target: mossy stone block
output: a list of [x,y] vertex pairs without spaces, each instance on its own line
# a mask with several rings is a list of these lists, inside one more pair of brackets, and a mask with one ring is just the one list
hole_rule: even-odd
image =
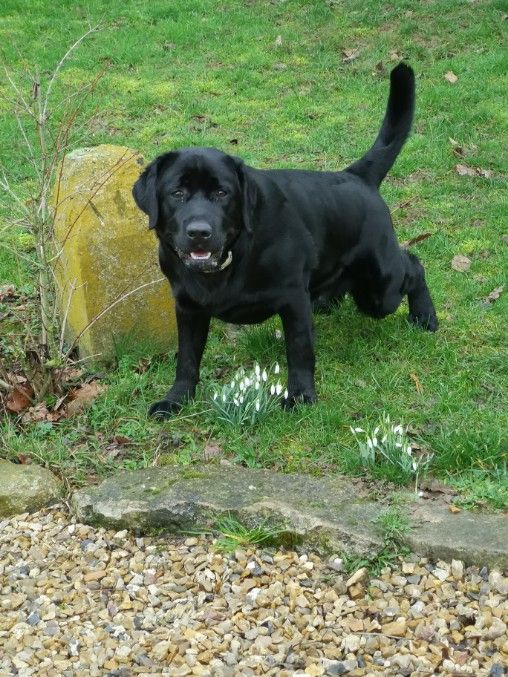
[[48,470],[36,465],[15,464],[0,458],[0,518],[22,513],[35,511],[56,502],[62,498],[64,492],[63,483]]
[[60,180],[55,190],[54,203],[56,211],[55,240],[57,251],[55,266],[60,316],[65,319],[66,339],[70,344],[76,340],[81,357],[93,357],[97,361],[108,361],[115,354],[115,345],[124,340],[142,342],[161,350],[174,348],[176,344],[176,326],[173,300],[169,286],[158,267],[157,242],[154,233],[148,230],[146,217],[137,209],[131,194],[132,185],[142,171],[145,161],[139,153],[124,147],[109,145],[74,150],[65,157]]

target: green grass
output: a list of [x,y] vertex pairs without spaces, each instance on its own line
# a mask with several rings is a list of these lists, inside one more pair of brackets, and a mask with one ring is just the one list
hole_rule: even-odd
[[202,534],[215,534],[217,537],[215,541],[215,548],[221,552],[230,553],[234,552],[238,549],[245,549],[255,547],[263,547],[274,546],[283,544],[287,545],[292,543],[293,539],[289,533],[284,529],[275,527],[269,524],[266,520],[254,526],[247,526],[231,514],[227,514],[215,520],[211,529],[195,530],[187,533]]
[[[104,29],[86,40],[63,70],[61,86],[74,91],[105,64],[110,64],[93,97],[84,104],[83,126],[75,145],[124,144],[140,150],[149,158],[172,148],[191,144],[216,146],[260,167],[340,168],[363,153],[377,133],[385,105],[392,51],[404,56],[417,73],[417,111],[413,134],[382,188],[401,242],[428,231],[433,235],[413,248],[423,261],[442,327],[436,335],[421,332],[405,322],[406,307],[380,322],[360,316],[349,299],[329,316],[316,316],[317,386],[320,402],[314,407],[276,413],[251,430],[236,431],[214,420],[199,399],[174,419],[161,425],[145,419],[146,406],[164,393],[175,375],[173,357],[153,357],[147,371],[139,375],[135,368],[141,355],[124,350],[116,369],[106,374],[107,391],[85,415],[56,425],[38,424],[22,430],[12,420],[1,423],[3,455],[13,458],[22,453],[58,469],[78,483],[121,467],[201,460],[206,442],[213,437],[228,458],[253,466],[315,473],[358,472],[357,447],[348,426],[374,424],[385,410],[394,422],[409,424],[434,454],[433,472],[466,489],[466,478],[479,477],[491,485],[482,503],[506,509],[501,473],[508,455],[507,247],[506,203],[507,59],[501,43],[508,6],[505,2],[434,0],[428,2],[250,1],[173,0],[80,3],[37,0],[27,14],[25,1],[4,0],[0,9],[0,32],[3,56],[14,71],[29,63],[48,73],[70,45],[89,25],[101,21]],[[283,342],[274,336],[281,323],[276,318],[261,326],[232,331],[215,321],[203,363],[203,384],[226,381],[241,365],[285,363]],[[31,247],[13,230],[0,245],[0,284],[12,283],[28,291],[34,284],[33,272],[26,259]],[[30,169],[5,99],[0,98],[0,148],[12,180],[21,185],[30,180]],[[493,171],[491,179],[458,176],[454,168],[456,162]],[[133,442],[114,457],[106,449],[114,435],[125,435]],[[456,254],[467,254],[473,263],[467,273],[454,272],[449,263]],[[0,339],[12,354],[13,331],[0,321]],[[484,304],[481,300],[504,283],[505,290],[494,304]],[[357,59],[344,64],[341,49],[359,49]],[[449,136],[466,149],[464,159],[454,156]],[[459,77],[453,86],[442,77],[450,69]],[[422,383],[422,393],[416,390],[412,374]],[[8,213],[0,213],[0,226],[8,220]],[[6,83],[0,79],[0,93],[6,94]]]
[[404,536],[410,531],[411,524],[404,509],[404,500],[394,494],[390,499],[391,505],[378,516],[375,523],[383,541],[382,547],[375,553],[370,556],[357,556],[346,553],[343,554],[344,568],[349,575],[362,567],[366,567],[372,576],[378,576],[385,567],[395,566],[398,560],[409,552],[407,546],[403,545]]

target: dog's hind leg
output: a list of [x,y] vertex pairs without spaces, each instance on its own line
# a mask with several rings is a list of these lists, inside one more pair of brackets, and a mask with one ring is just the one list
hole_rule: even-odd
[[435,311],[425,279],[424,268],[416,256],[405,251],[400,250],[391,260],[390,269],[383,270],[374,256],[357,263],[355,267],[353,283],[351,292],[359,311],[374,318],[380,319],[396,311],[405,295],[408,295],[409,311],[409,321],[427,330],[434,331],[438,328],[438,322]]
[[409,319],[412,323],[430,331],[436,331],[438,327],[438,322],[435,310],[425,278],[425,272],[423,267],[418,258],[413,254],[408,252],[404,252],[406,268],[406,273],[404,281],[403,292],[407,294],[409,306]]

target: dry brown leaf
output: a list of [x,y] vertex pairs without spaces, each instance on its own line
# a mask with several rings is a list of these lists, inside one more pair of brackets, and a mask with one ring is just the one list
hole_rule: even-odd
[[464,157],[465,155],[465,151],[463,147],[455,140],[453,138],[449,137],[449,141],[452,147],[452,149],[453,153],[459,157]]
[[24,414],[22,418],[22,424],[28,424],[40,422],[56,422],[65,416],[64,411],[49,411],[45,403],[43,402],[29,408]]
[[349,49],[343,48],[342,50],[341,48],[342,60],[345,63],[350,62],[357,58],[360,54],[360,50],[358,49]]
[[60,377],[62,382],[66,383],[70,381],[76,381],[82,377],[83,373],[83,369],[78,367],[70,366],[65,366],[60,372]]
[[478,176],[484,178],[492,178],[493,174],[491,170],[480,168],[475,168],[460,164],[456,164],[455,168],[457,172],[460,176],[470,176],[474,177]]
[[132,444],[133,443],[131,439],[125,436],[121,435],[115,435],[112,439],[112,443],[117,445],[120,446],[127,446]]
[[481,177],[486,178],[492,178],[493,174],[491,170],[480,168],[476,168],[476,174]]
[[134,371],[139,374],[142,374],[147,372],[151,364],[151,360],[147,358],[140,358],[136,367]]
[[411,373],[410,376],[411,380],[414,382],[416,390],[418,394],[422,394],[423,392],[423,387],[418,377],[415,373]]
[[5,401],[5,406],[8,411],[12,413],[18,414],[27,409],[32,403],[32,399],[34,395],[34,391],[30,385],[23,385],[17,384],[9,393]]
[[484,300],[485,303],[492,303],[497,300],[498,300],[501,294],[504,290],[504,285],[500,286],[501,287],[496,288],[491,292],[488,295]]
[[70,401],[67,405],[67,416],[70,417],[82,412],[86,408],[101,394],[106,390],[106,386],[96,381],[91,381],[93,382],[83,384],[79,387],[70,392],[69,397]]
[[467,165],[457,164],[455,168],[457,172],[460,176],[476,176],[476,171],[474,168],[466,166]]
[[449,511],[454,514],[460,513],[461,511],[461,509],[457,506],[455,504],[451,503],[448,507],[449,507]]
[[455,270],[459,272],[464,272],[468,271],[471,265],[471,260],[466,256],[461,255],[457,255],[452,258],[451,267]]
[[0,286],[0,302],[10,301],[16,299],[18,296],[13,285],[4,285]]
[[444,75],[445,81],[446,79],[449,83],[454,84],[458,81],[458,77],[451,71],[449,71]]
[[403,59],[402,55],[397,51],[393,50],[392,50],[389,55],[391,60],[394,61],[399,61]]
[[218,456],[222,455],[222,449],[219,445],[211,441],[206,444],[204,449],[203,454],[205,460],[209,460]]
[[124,447],[130,446],[134,444],[132,440],[125,436],[119,435],[115,435],[112,439],[110,443],[104,448],[103,458],[111,460],[115,458],[121,454]]
[[427,480],[423,480],[421,484],[421,489],[430,493],[436,493],[446,495],[455,496],[457,493],[453,488],[436,479],[429,479]]

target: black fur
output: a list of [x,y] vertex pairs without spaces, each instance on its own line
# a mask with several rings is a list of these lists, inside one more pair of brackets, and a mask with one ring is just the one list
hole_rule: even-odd
[[134,186],[133,195],[139,207],[149,215],[149,225],[158,234],[160,266],[171,284],[176,302],[179,346],[175,383],[163,399],[151,406],[150,413],[161,418],[179,409],[185,400],[194,396],[211,316],[232,323],[257,323],[279,313],[284,327],[288,367],[288,403],[315,401],[312,309],[325,309],[349,292],[362,312],[379,319],[395,311],[406,294],[409,302],[409,320],[433,332],[437,327],[437,319],[419,260],[399,247],[387,207],[376,189],[396,159],[410,131],[414,108],[414,75],[411,68],[401,63],[392,71],[389,100],[383,124],[372,148],[359,160],[342,172],[317,172],[294,170],[259,170],[246,166],[241,160],[210,148],[189,148],[162,155],[147,167]]

